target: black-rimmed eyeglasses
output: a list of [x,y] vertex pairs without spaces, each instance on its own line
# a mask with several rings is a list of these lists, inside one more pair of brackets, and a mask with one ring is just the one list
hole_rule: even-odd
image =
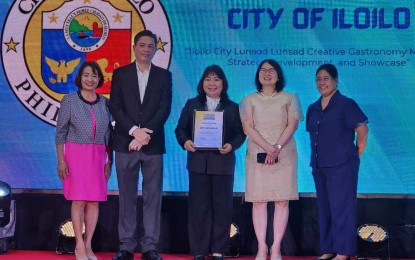
[[263,74],[270,73],[268,74],[275,75],[277,73],[275,69],[273,68],[268,69],[262,68],[261,70],[260,68],[260,73]]

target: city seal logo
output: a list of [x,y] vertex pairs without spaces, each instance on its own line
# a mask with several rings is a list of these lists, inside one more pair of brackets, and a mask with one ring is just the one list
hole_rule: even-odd
[[75,10],[68,16],[64,22],[64,31],[65,39],[70,46],[76,50],[83,52],[90,52],[94,51],[100,47],[104,44],[108,36],[109,27],[109,23],[105,16],[102,12],[95,8],[89,7],[83,7]]
[[145,29],[153,31],[157,36],[157,50],[153,60],[156,65],[167,69],[170,64],[172,49],[172,41],[169,22],[161,3],[157,0],[46,0],[32,1],[18,0],[11,6],[4,24],[2,39],[2,59],[4,71],[11,89],[23,106],[40,119],[49,124],[56,125],[60,102],[64,95],[77,90],[74,81],[78,68],[83,61],[96,61],[100,66],[104,74],[104,85],[96,91],[109,97],[112,75],[115,68],[131,63],[135,59],[132,47],[134,34]]

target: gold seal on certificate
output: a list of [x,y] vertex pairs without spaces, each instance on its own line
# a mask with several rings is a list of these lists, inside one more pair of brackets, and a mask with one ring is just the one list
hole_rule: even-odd
[[196,149],[218,149],[223,146],[223,135],[224,111],[204,111],[194,110],[194,116],[193,141]]

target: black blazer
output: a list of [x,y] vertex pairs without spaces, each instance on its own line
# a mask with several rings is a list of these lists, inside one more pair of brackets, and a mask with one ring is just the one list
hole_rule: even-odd
[[[235,165],[235,150],[239,148],[244,142],[246,137],[243,130],[239,114],[239,106],[234,102],[228,99],[221,101],[220,106],[215,110],[224,111],[224,143],[228,143],[232,145],[232,150],[230,153],[223,155],[217,150],[196,150],[196,152],[188,152],[187,161],[187,168],[189,172],[226,175],[230,175],[234,173]],[[184,148],[184,145],[187,140],[192,140],[193,118],[194,110],[207,110],[206,104],[201,97],[197,97],[188,100],[182,110],[175,132],[178,143]]]
[[129,144],[134,138],[127,133],[134,125],[153,130],[149,144],[142,147],[141,150],[146,154],[152,155],[165,153],[165,142],[164,125],[171,111],[172,95],[172,77],[169,71],[152,64],[146,89],[144,99],[142,105],[140,99],[136,62],[130,64],[116,69],[113,73],[109,108],[116,122],[114,131],[113,148],[115,151],[129,153],[128,148]]

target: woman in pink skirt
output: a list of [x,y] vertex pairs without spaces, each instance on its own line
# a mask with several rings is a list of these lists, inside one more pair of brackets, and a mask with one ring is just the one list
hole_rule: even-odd
[[[58,164],[58,175],[63,183],[63,193],[66,199],[72,201],[71,215],[76,241],[75,253],[78,260],[91,260],[96,258],[91,248],[91,242],[98,218],[99,212],[98,202],[107,200],[107,182],[110,175],[112,160],[112,150],[109,145],[111,128],[109,111],[106,98],[95,92],[96,88],[102,86],[104,79],[102,71],[97,63],[89,61],[81,65],[75,79],[75,85],[80,89],[76,92],[67,95],[62,99],[57,122],[55,141],[56,145]],[[85,237],[82,237],[83,224],[85,224]]]

